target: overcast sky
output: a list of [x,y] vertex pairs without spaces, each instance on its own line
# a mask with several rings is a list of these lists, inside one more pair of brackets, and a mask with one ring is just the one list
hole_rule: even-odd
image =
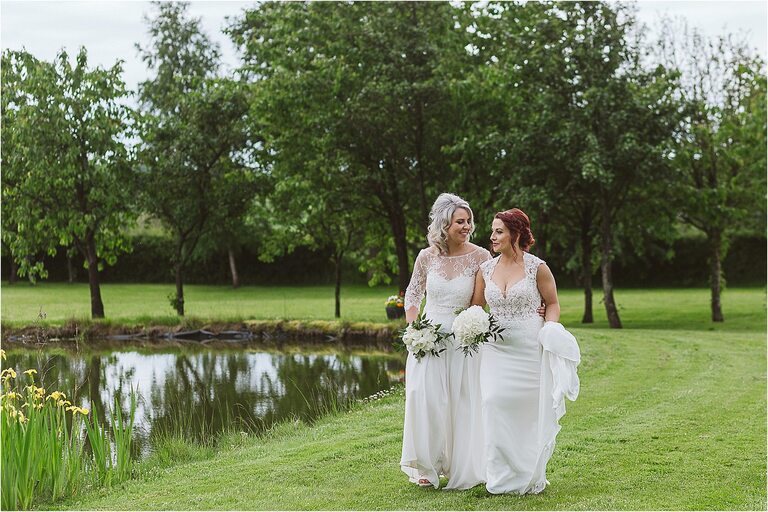
[[[142,1],[17,1],[1,0],[0,5],[0,45],[4,49],[25,49],[40,59],[51,60],[61,48],[65,48],[73,55],[81,45],[87,47],[90,65],[112,66],[119,58],[124,60],[124,78],[127,86],[132,89],[146,77],[146,69],[136,53],[135,43],[145,44],[147,34],[143,16],[150,11],[150,3]],[[684,17],[690,25],[711,36],[729,32],[745,34],[749,44],[768,61],[768,4],[765,0],[745,1],[689,1],[640,1],[638,13],[640,20],[648,25],[652,34],[662,13]],[[226,24],[226,17],[235,17],[254,2],[225,1],[194,1],[190,8],[191,14],[202,19],[204,28],[210,36],[220,43],[225,64],[231,67],[237,66],[237,56],[235,48],[221,30]]]

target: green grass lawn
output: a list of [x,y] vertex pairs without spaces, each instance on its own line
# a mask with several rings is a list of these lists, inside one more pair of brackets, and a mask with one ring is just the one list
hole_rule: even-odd
[[284,424],[265,437],[248,439],[242,445],[222,450],[211,458],[149,470],[133,481],[54,505],[59,508],[128,510],[145,509],[277,510],[290,509],[470,510],[481,509],[547,510],[652,509],[743,509],[766,510],[766,352],[764,318],[749,329],[715,332],[704,330],[602,329],[572,329],[582,347],[581,394],[576,402],[570,403],[547,474],[551,484],[540,496],[490,496],[482,486],[464,492],[422,489],[410,484],[399,469],[404,399],[401,391],[371,404],[359,405],[350,412],[323,417],[316,425]]
[[[617,297],[625,330],[608,330],[599,302],[595,307],[596,324],[580,326],[581,291],[562,289],[563,323],[577,335],[582,351],[581,396],[570,404],[547,475],[552,485],[540,496],[491,496],[481,486],[466,492],[425,490],[408,483],[398,466],[402,435],[403,393],[321,419],[316,425],[283,424],[264,437],[247,438],[217,452],[190,456],[195,450],[180,446],[178,455],[165,455],[175,466],[144,464],[138,478],[110,489],[95,491],[51,506],[68,509],[209,509],[220,510],[247,509],[537,509],[766,509],[766,298],[764,289],[728,289],[723,296],[726,323],[714,324],[709,321],[709,295],[706,289],[618,290]],[[219,320],[274,318],[330,319],[333,311],[333,290],[329,287],[241,288],[188,286],[189,314]],[[2,288],[2,315],[5,326],[31,323],[42,306],[53,323],[73,317],[88,318],[88,292],[86,286],[43,283],[35,287],[24,285]],[[175,321],[165,298],[173,287],[161,285],[105,285],[103,291],[108,320],[123,323]],[[346,287],[343,294],[343,320],[384,321],[383,302],[391,288]]]
[[[618,289],[616,298],[624,325],[629,328],[654,329],[677,329],[750,330],[757,322],[765,325],[766,289],[752,288],[726,289],[722,297],[726,324],[713,324],[709,319],[709,292],[705,289]],[[226,286],[188,285],[185,289],[187,316],[218,321],[236,321],[248,319],[333,319],[333,286],[295,287],[244,287],[236,289]],[[5,285],[0,289],[2,322],[8,326],[28,325],[35,321],[41,308],[46,314],[48,323],[60,324],[70,319],[87,319],[91,316],[88,285],[41,282],[35,286],[24,283],[11,286]],[[172,324],[178,321],[166,297],[175,290],[173,285],[142,284],[106,284],[101,287],[107,321],[131,325],[151,323]],[[349,321],[386,322],[384,299],[397,290],[390,287],[347,286],[342,289],[342,319]],[[582,290],[559,290],[563,324],[573,326],[580,323],[583,305]],[[594,328],[607,327],[600,290],[595,290]]]

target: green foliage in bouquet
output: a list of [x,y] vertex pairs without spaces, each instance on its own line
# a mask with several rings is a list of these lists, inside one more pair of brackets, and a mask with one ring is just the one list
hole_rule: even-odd
[[419,314],[416,319],[399,332],[400,334],[393,344],[397,351],[407,351],[413,353],[418,362],[428,354],[438,356],[446,350],[445,346],[445,340],[452,335],[440,332],[441,324],[434,324],[422,314]]
[[501,336],[501,334],[505,329],[501,327],[496,319],[493,315],[489,315],[490,326],[488,331],[486,333],[477,335],[468,345],[459,344],[456,350],[462,350],[465,356],[471,356],[478,352],[480,344],[489,341],[497,342]]
[[494,316],[488,313],[479,306],[475,305],[468,308],[458,314],[453,324],[453,336],[458,342],[457,350],[462,350],[465,356],[471,356],[479,350],[479,345],[490,340],[497,342],[503,330]]

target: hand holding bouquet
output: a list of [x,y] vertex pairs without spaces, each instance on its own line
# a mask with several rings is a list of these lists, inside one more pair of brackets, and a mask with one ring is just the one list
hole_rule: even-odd
[[482,307],[475,305],[459,313],[453,323],[453,335],[459,343],[458,349],[461,349],[465,355],[472,355],[478,351],[480,344],[490,340],[496,341],[504,329],[500,327],[496,319],[491,315],[485,312]]
[[409,324],[401,333],[401,337],[395,344],[396,348],[401,349],[405,348],[414,355],[419,362],[425,355],[429,354],[436,356],[446,350],[444,346],[445,341],[449,334],[440,332],[441,324],[433,325],[431,321],[424,316],[420,314],[415,321]]

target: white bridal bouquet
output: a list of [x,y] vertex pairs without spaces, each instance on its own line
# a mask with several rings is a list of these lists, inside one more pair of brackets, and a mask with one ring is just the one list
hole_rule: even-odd
[[425,355],[429,354],[436,356],[446,350],[444,346],[445,341],[449,334],[440,332],[440,324],[435,325],[423,315],[419,314],[417,319],[408,325],[401,333],[400,339],[396,343],[396,348],[402,349],[403,348],[414,354],[415,358],[420,361]]
[[459,313],[453,323],[453,334],[459,344],[458,349],[462,349],[465,355],[472,355],[478,351],[480,344],[490,340],[496,341],[504,329],[500,327],[496,319],[488,313],[487,314],[481,306],[474,305]]

